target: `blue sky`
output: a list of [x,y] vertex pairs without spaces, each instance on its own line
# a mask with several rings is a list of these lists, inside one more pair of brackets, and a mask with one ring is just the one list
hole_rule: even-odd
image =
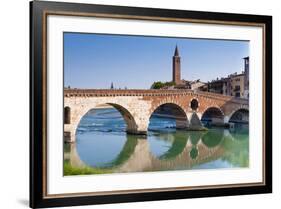
[[73,88],[109,88],[112,81],[115,88],[145,89],[149,88],[154,81],[172,81],[172,57],[177,44],[181,58],[181,75],[182,79],[189,80],[199,79],[206,82],[219,77],[224,77],[235,72],[241,72],[243,69],[243,57],[249,56],[249,41],[210,40],[206,39],[170,38],[139,36],[113,35],[75,33],[64,33],[64,86],[70,86]]

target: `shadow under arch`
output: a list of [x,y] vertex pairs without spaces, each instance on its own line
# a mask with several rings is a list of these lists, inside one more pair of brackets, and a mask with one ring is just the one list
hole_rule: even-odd
[[230,114],[229,118],[229,122],[236,123],[248,123],[249,121],[249,110],[245,108],[241,108],[237,109]]
[[151,121],[154,117],[159,118],[170,118],[175,120],[175,128],[180,129],[186,129],[188,126],[188,118],[185,111],[184,110],[181,106],[175,103],[168,102],[166,103],[161,104],[154,109],[151,114],[149,120],[148,128],[151,130],[151,129],[155,129],[150,127],[151,123]]
[[223,125],[224,123],[224,114],[220,108],[214,106],[207,108],[203,113],[201,119],[202,123],[206,126],[217,125]]

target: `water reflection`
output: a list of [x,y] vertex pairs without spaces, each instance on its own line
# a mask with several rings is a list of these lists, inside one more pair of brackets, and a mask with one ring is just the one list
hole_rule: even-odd
[[[142,136],[128,135],[124,132],[125,128],[124,122],[120,119],[120,123],[107,119],[102,119],[103,115],[98,115],[98,123],[95,117],[90,114],[81,122],[76,136],[78,141],[73,144],[65,144],[64,151],[65,164],[64,175],[85,174],[114,173],[131,172],[158,171],[170,170],[224,168],[239,167],[248,167],[249,161],[248,127],[235,127],[231,130],[225,129],[209,129],[209,131],[180,131],[169,126],[173,123],[163,122],[163,117],[160,121],[156,119],[153,128],[155,129],[149,131],[147,136]],[[160,123],[162,128],[165,123],[164,128],[156,130]],[[101,129],[96,130],[97,126],[101,126]],[[110,112],[114,115],[117,112]]]

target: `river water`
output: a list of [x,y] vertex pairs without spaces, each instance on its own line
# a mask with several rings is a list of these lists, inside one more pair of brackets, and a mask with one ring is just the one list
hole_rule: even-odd
[[181,170],[235,168],[249,167],[249,136],[248,125],[242,125],[236,124],[233,129],[211,128],[207,131],[184,131],[175,129],[175,119],[167,117],[159,117],[155,115],[150,119],[149,130],[147,136],[126,135],[126,125],[120,113],[115,108],[93,109],[83,117],[78,127],[76,134],[76,144],[64,144],[64,175],[94,174],[111,173],[136,172],[173,170]]

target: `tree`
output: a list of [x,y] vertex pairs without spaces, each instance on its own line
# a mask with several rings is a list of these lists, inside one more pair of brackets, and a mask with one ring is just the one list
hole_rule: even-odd
[[158,82],[154,82],[151,87],[151,89],[160,89],[164,87],[164,84],[160,81],[156,81]]
[[167,86],[169,87],[170,86],[174,86],[175,84],[175,82],[170,81],[172,82],[166,82],[156,81],[158,82],[154,82],[151,87],[151,89],[160,89]]

